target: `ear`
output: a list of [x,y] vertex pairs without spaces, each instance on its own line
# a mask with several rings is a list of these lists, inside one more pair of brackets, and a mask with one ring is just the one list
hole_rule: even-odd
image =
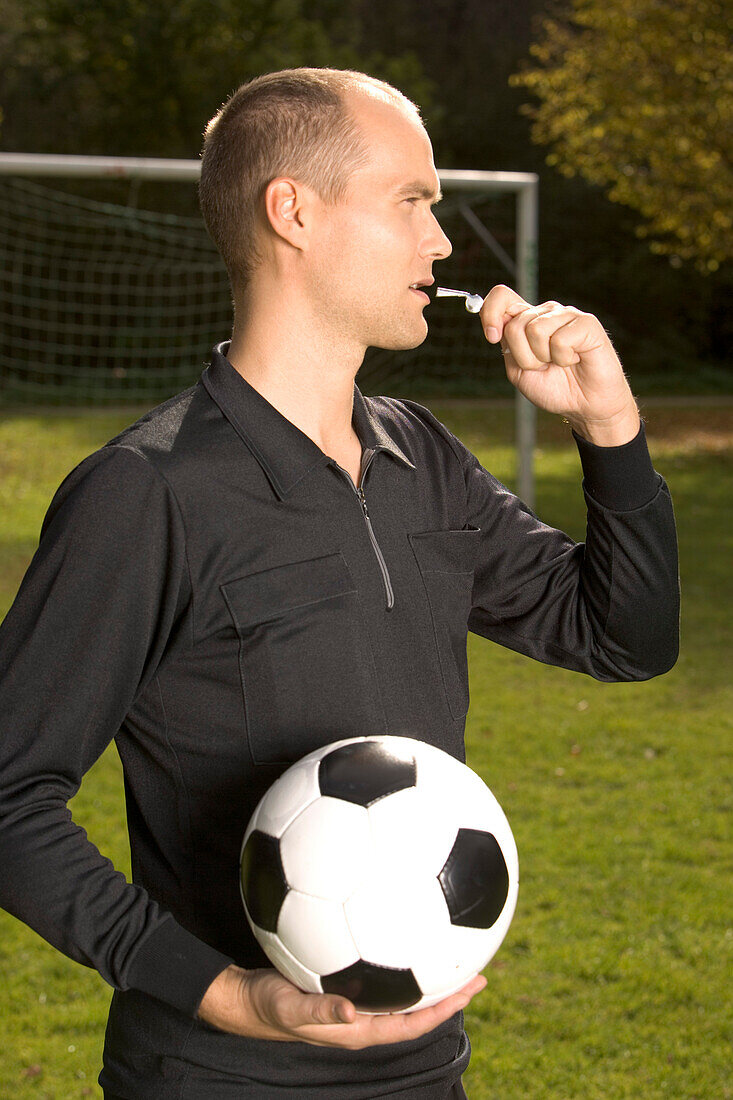
[[291,178],[279,177],[269,183],[265,192],[265,208],[267,220],[275,233],[297,249],[302,250],[307,244],[312,222],[312,206],[313,194],[309,188]]

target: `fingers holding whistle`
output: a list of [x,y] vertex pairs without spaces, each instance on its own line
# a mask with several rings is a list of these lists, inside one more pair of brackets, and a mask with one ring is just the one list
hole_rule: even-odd
[[501,342],[502,352],[508,365],[521,370],[545,371],[551,366],[572,367],[582,360],[575,344],[586,343],[586,333],[581,334],[581,328],[586,328],[588,322],[594,322],[601,329],[596,319],[572,307],[567,307],[555,301],[549,301],[534,307],[508,286],[498,285],[492,289],[484,300],[480,315],[486,338],[491,343]]
[[538,407],[565,416],[577,431],[586,438],[601,445],[620,445],[634,438],[639,428],[638,410],[620,362],[608,334],[594,315],[552,300],[534,307],[508,286],[498,284],[487,295],[479,312],[487,342],[500,343],[508,380],[529,400]]

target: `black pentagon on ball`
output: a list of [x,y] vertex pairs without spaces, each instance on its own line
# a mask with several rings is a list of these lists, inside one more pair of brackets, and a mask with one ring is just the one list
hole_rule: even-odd
[[358,1010],[372,1012],[397,1012],[402,1011],[414,1004],[423,996],[411,969],[388,968],[360,960],[345,969],[320,977],[324,993],[343,995],[353,1002]]
[[417,769],[414,757],[409,751],[399,755],[379,741],[363,741],[344,745],[335,749],[320,761],[318,779],[321,794],[337,798],[366,807],[386,796],[414,786],[416,782]]
[[479,830],[460,828],[452,849],[438,877],[450,914],[452,924],[461,926],[488,929],[495,923],[502,911],[508,896],[509,876],[502,850],[493,834]]
[[288,889],[282,864],[278,839],[255,829],[249,836],[242,852],[241,867],[242,890],[247,909],[255,924],[267,931],[276,932],[279,913]]

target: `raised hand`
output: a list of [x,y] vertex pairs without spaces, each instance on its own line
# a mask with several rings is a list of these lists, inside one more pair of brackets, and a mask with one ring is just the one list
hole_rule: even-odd
[[500,284],[491,289],[481,308],[480,316],[487,340],[492,343],[501,342],[507,376],[512,384],[537,407],[565,416],[578,433],[598,445],[620,445],[633,439],[640,429],[638,410],[621,365],[607,333],[594,315],[551,301],[533,307],[511,288]]

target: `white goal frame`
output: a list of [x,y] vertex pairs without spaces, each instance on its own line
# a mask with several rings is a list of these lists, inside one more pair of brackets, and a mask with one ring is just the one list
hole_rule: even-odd
[[[468,206],[459,206],[459,211],[480,239],[505,267],[518,293],[529,302],[536,303],[538,290],[538,205],[539,177],[533,173],[487,171],[437,170],[444,191],[462,191],[513,192],[516,196],[516,257],[512,259]],[[37,177],[142,179],[196,182],[200,174],[200,159],[178,159],[11,153],[0,153],[0,174]],[[534,456],[536,432],[536,411],[533,405],[517,392],[515,402],[515,420],[517,463],[517,492],[531,509],[535,506]]]

